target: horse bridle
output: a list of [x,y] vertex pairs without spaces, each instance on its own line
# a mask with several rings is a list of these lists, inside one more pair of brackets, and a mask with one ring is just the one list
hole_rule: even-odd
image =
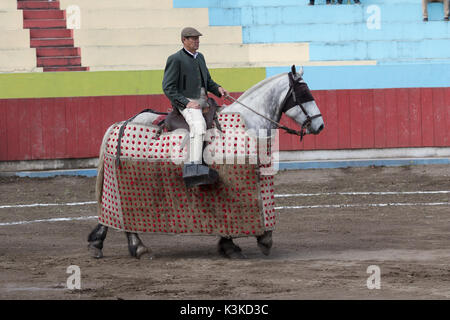
[[[300,141],[302,141],[304,135],[306,135],[306,131],[307,127],[311,125],[312,122],[315,118],[322,117],[321,113],[311,116],[309,115],[303,105],[306,102],[313,101],[314,99],[310,92],[306,83],[300,78],[296,80],[294,78],[294,74],[296,74],[295,66],[292,66],[291,71],[288,75],[289,79],[289,88],[287,93],[280,106],[282,112],[277,112],[281,119],[281,114],[286,112],[292,108],[298,105],[307,118],[303,123],[300,131],[295,130],[282,125],[279,123],[280,119],[279,118],[275,121],[257,112],[236,99],[230,96],[224,96],[232,101],[240,104],[258,115],[275,124],[277,128],[284,129],[287,133],[300,136]],[[291,95],[293,102],[292,106],[288,106],[288,101]],[[297,93],[303,93],[298,95],[301,100],[297,103]]]
[[[295,81],[294,74],[296,74],[295,66],[292,66],[291,70],[288,74],[289,80],[289,88],[287,93],[281,105],[281,112],[277,113],[280,114],[285,113],[292,108],[296,106],[299,106],[306,117],[306,119],[303,123],[300,131],[294,134],[300,135],[300,141],[302,141],[304,135],[306,135],[306,131],[307,127],[311,125],[312,122],[315,118],[322,117],[321,113],[311,116],[310,116],[303,105],[303,103],[314,101],[314,99],[307,85],[301,77]],[[293,104],[290,106],[287,105],[290,96],[292,96]]]

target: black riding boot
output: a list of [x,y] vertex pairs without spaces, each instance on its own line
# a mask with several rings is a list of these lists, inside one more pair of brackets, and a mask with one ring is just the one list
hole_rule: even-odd
[[212,169],[205,165],[201,164],[189,163],[185,163],[183,170],[183,178],[185,182],[187,188],[188,188],[200,185],[204,185],[213,184],[217,181],[219,176],[216,170]]

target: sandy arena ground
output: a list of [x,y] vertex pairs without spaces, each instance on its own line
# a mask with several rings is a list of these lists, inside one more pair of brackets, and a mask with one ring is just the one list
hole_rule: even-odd
[[[450,191],[450,166],[387,167],[367,168],[285,171],[275,177],[275,191],[277,195],[305,193],[316,195],[304,196],[276,197],[276,207],[319,206],[311,208],[279,208],[279,218],[274,237],[274,245],[270,257],[263,256],[256,245],[256,238],[242,238],[235,240],[248,258],[244,260],[229,260],[218,255],[216,251],[217,237],[199,236],[180,236],[145,234],[140,239],[154,251],[154,258],[137,260],[129,256],[124,233],[109,229],[102,260],[91,258],[87,249],[87,235],[96,225],[96,218],[49,222],[45,219],[87,217],[96,215],[96,208],[94,204],[21,207],[17,205],[84,202],[94,201],[95,180],[91,178],[61,177],[46,179],[12,178],[0,178],[0,299],[450,299],[450,220],[449,193],[398,193],[424,191]],[[69,290],[66,285],[68,276],[67,266],[78,265],[81,271],[81,290]],[[381,270],[380,289],[369,290],[367,286],[367,267],[377,265]],[[338,192],[394,192],[391,194],[328,194]],[[35,222],[24,224],[10,224],[22,221]],[[391,204],[388,206],[374,206],[374,204]]]

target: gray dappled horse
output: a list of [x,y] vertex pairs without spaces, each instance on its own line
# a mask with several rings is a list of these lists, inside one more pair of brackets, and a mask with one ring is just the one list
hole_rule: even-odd
[[[291,72],[281,74],[265,79],[248,90],[235,102],[218,112],[225,113],[240,113],[245,121],[247,129],[252,129],[258,132],[262,129],[276,129],[283,113],[299,124],[302,128],[301,137],[305,134],[318,134],[324,129],[324,121],[309,89],[303,78],[303,68],[297,73],[294,65]],[[103,243],[109,228],[99,223],[88,236],[89,248],[95,258],[102,258]],[[244,258],[241,249],[233,241],[231,237],[220,237],[218,244],[218,252],[229,258]],[[137,233],[126,232],[129,251],[132,257],[139,258],[145,254],[150,255],[150,251],[141,241]],[[96,191],[99,208],[101,211],[101,205],[103,181],[103,156],[105,141],[114,125],[106,131],[100,151]],[[267,231],[262,235],[257,237],[257,243],[263,254],[268,255],[272,246],[272,231]],[[140,114],[128,123],[150,125],[160,115],[148,112]],[[290,133],[300,133],[291,129],[284,128]]]

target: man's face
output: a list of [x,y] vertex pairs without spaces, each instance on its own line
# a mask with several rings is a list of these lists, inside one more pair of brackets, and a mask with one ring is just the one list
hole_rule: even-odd
[[183,44],[186,49],[191,52],[194,53],[198,50],[199,46],[199,36],[193,36],[189,37],[184,37],[183,40]]

